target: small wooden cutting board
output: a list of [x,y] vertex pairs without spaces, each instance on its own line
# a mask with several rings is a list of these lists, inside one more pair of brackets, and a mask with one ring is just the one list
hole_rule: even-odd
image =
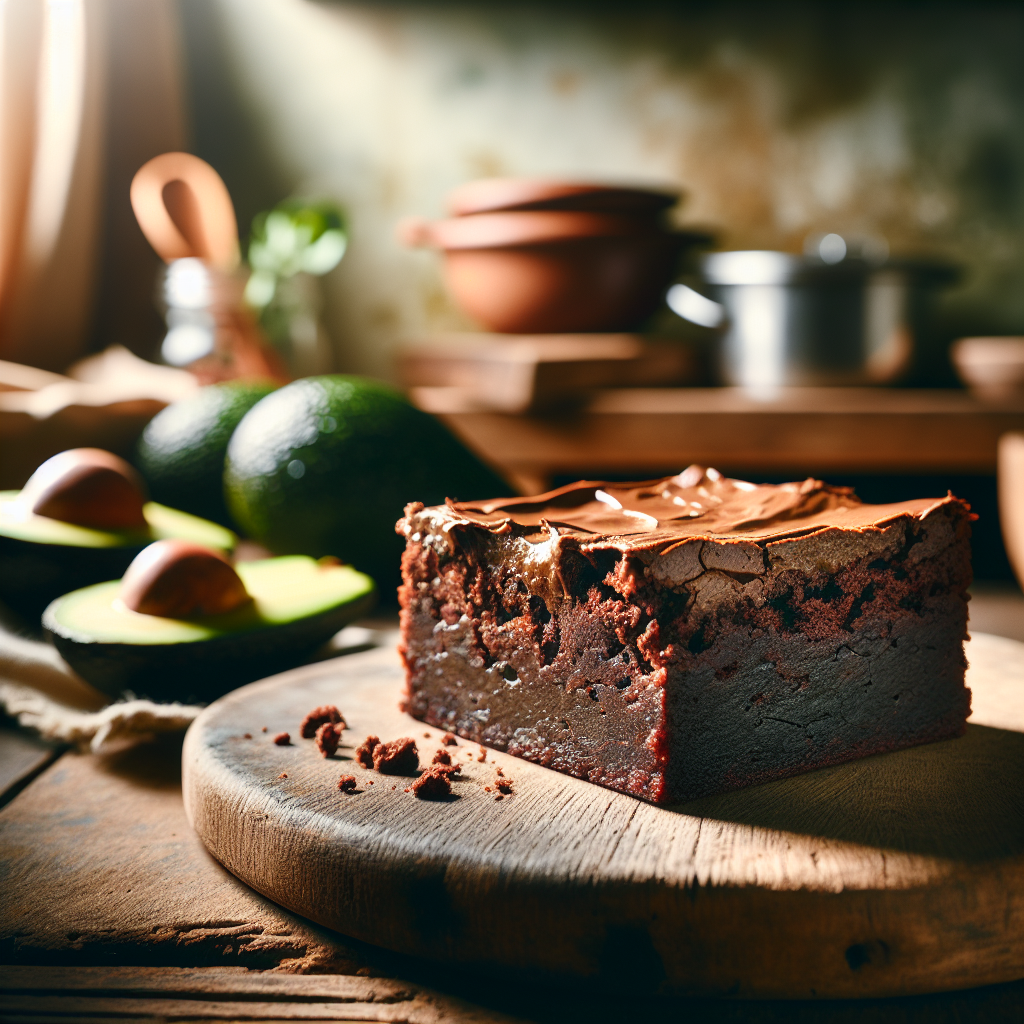
[[[520,760],[464,742],[448,748],[463,769],[446,802],[423,802],[407,789],[413,780],[366,771],[353,760],[354,748],[368,735],[415,738],[423,766],[441,746],[442,733],[408,717],[397,708],[404,676],[396,653],[382,649],[308,666],[240,689],[211,705],[191,727],[183,754],[185,809],[213,856],[252,888],[295,912],[360,939],[399,951],[471,965],[564,972],[654,989],[767,998],[887,996],[962,988],[1021,978],[1024,969],[1024,644],[979,634],[969,645],[974,712],[965,737],[824,769],[678,807],[660,808]],[[350,724],[336,758],[326,759],[298,731],[303,714],[322,703],[336,703]],[[512,783],[512,794],[495,800],[498,767]],[[358,778],[357,793],[341,793],[336,781],[348,773]],[[271,738],[288,730],[293,745],[277,747]]]

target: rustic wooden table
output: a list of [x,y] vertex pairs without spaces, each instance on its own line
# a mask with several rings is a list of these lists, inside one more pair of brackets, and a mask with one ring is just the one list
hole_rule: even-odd
[[0,1021],[207,1020],[290,1020],[450,1022],[555,1021],[616,1021],[640,1015],[666,1020],[873,1024],[1019,1021],[1024,1013],[1024,982],[931,996],[842,1002],[753,1002],[698,1000],[649,993],[640,985],[630,991],[614,991],[548,977],[468,973],[363,945],[285,911],[239,882],[207,854],[185,819],[180,786],[180,740],[168,739],[100,757],[56,751],[7,726],[0,732]]
[[644,474],[678,470],[693,462],[748,473],[834,474],[839,473],[995,473],[998,436],[1008,431],[1024,429],[1024,402],[985,405],[963,391],[862,388],[786,388],[761,399],[737,388],[627,388],[602,390],[559,415],[516,415],[481,409],[462,389],[420,386],[410,392],[418,406],[441,417],[451,429],[529,493],[540,492],[556,474],[583,477],[598,473]]

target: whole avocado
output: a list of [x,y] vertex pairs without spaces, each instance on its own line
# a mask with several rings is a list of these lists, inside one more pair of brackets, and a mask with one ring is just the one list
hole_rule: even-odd
[[469,499],[509,494],[509,485],[475,456],[436,419],[419,410],[382,382],[355,376],[331,375],[296,380],[264,398],[246,414],[230,439],[225,466],[225,492],[232,515],[243,530],[278,554],[306,554],[314,557],[335,556],[374,577],[384,590],[397,581],[403,544],[393,529],[407,502],[442,503],[446,497]]
[[145,429],[137,446],[135,462],[155,500],[228,526],[234,526],[224,501],[223,484],[224,459],[230,437],[243,417],[253,406],[277,388],[274,383],[261,381],[233,381],[203,387],[196,394],[172,404],[158,414]]

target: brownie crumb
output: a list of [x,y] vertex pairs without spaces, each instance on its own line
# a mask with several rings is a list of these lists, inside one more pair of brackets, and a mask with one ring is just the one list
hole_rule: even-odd
[[410,792],[410,787],[406,787],[403,791],[407,793]]
[[439,749],[435,754],[432,760],[432,764],[438,764],[451,765],[452,763],[451,755],[447,750]]
[[504,799],[504,795],[501,793],[499,793],[495,795],[494,800],[496,801],[500,801]]
[[357,780],[355,776],[351,775],[342,775],[338,782],[338,789],[343,792],[347,793],[351,793],[355,792],[357,784]]
[[447,746],[457,746],[457,741],[456,736],[451,732],[446,732],[442,739],[442,743]]
[[288,778],[288,777],[287,773],[282,772],[278,777],[280,779]]
[[243,738],[248,739],[253,739],[252,734],[247,732],[248,733],[243,734]]
[[479,756],[475,759],[479,762],[486,762],[487,750],[481,746],[479,750]]
[[512,793],[512,784],[511,780],[504,778],[498,778],[496,781],[496,787],[501,793],[507,795]]
[[378,771],[384,774],[397,775],[412,775],[418,768],[418,751],[414,740],[407,737],[380,744],[373,751],[373,767]]
[[337,750],[342,734],[341,728],[333,722],[324,722],[315,732],[315,743],[324,758],[333,757]]
[[488,792],[488,793],[492,791],[492,788],[489,786],[485,786],[483,791]]
[[374,766],[373,754],[377,747],[381,745],[380,738],[374,735],[370,735],[364,741],[355,751],[355,757],[357,761],[365,767],[372,769]]
[[276,745],[282,746],[291,744],[290,735],[288,732],[281,732],[274,736],[273,741]]
[[325,724],[333,724],[339,726],[339,732],[347,727],[345,721],[338,708],[333,705],[324,705],[314,709],[305,716],[300,727],[300,735],[307,740],[315,737],[319,728]]
[[439,800],[451,795],[451,777],[453,773],[449,766],[441,764],[432,764],[423,771],[411,788],[417,797],[424,800]]
[[430,733],[423,733],[423,738],[428,739],[432,738]]
[[261,729],[261,732],[266,733],[268,730],[267,726],[263,726]]

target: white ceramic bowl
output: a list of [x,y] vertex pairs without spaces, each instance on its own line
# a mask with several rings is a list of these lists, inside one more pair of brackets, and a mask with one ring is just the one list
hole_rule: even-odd
[[986,401],[1005,401],[1024,395],[1024,337],[976,337],[960,339],[951,347],[951,358],[960,378],[976,396]]

